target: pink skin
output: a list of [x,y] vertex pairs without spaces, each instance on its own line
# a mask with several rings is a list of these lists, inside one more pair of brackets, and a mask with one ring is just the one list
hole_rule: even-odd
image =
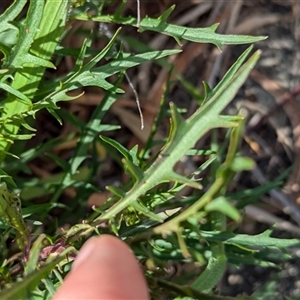
[[148,290],[145,279],[140,269],[137,261],[130,249],[126,244],[115,237],[107,235],[103,235],[89,239],[82,248],[73,264],[72,269],[54,297],[53,300],[72,299],[103,299],[107,300],[126,299],[132,299],[145,300],[149,299]]

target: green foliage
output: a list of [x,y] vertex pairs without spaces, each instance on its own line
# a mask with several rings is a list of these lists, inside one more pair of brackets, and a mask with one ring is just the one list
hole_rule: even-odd
[[[158,124],[167,113],[165,105],[169,87],[167,85],[161,107],[148,141],[143,149],[134,148],[128,149],[112,138],[107,137],[105,132],[117,130],[118,126],[104,123],[104,116],[124,92],[121,86],[125,72],[129,69],[153,60],[159,65],[172,69],[164,58],[178,54],[181,50],[163,49],[156,51],[149,50],[134,54],[124,51],[119,44],[120,28],[115,32],[100,52],[92,50],[93,32],[85,33],[85,38],[80,49],[70,49],[62,45],[71,23],[76,20],[110,23],[138,27],[139,35],[147,30],[172,37],[181,45],[182,39],[199,43],[210,43],[220,48],[224,45],[248,44],[261,40],[265,37],[258,37],[218,34],[216,24],[206,28],[190,28],[172,24],[167,21],[175,6],[170,8],[157,18],[144,17],[138,25],[137,19],[123,15],[124,0],[114,14],[106,15],[103,11],[109,1],[75,1],[15,0],[0,17],[0,50],[3,58],[0,79],[2,94],[0,125],[0,155],[2,183],[0,183],[0,210],[3,221],[0,226],[3,233],[0,275],[3,287],[0,299],[50,299],[69,270],[71,259],[86,239],[92,235],[106,233],[117,234],[130,245],[139,258],[151,261],[156,266],[155,271],[148,269],[144,272],[154,296],[162,288],[169,299],[251,299],[247,297],[231,298],[215,294],[215,287],[223,275],[228,264],[253,264],[265,267],[276,267],[275,261],[284,261],[293,256],[284,249],[299,246],[299,240],[273,238],[270,230],[254,236],[236,233],[235,228],[243,216],[239,210],[244,204],[234,205],[232,199],[258,197],[272,188],[275,184],[269,184],[249,192],[245,191],[230,195],[226,190],[236,172],[251,170],[255,165],[251,159],[238,154],[244,126],[243,114],[232,116],[222,114],[247,78],[260,56],[260,51],[252,53],[253,47],[249,47],[236,61],[216,86],[212,88],[204,83],[205,95],[200,99],[201,93],[186,82],[184,85],[202,104],[188,119],[184,119],[176,105],[170,103],[170,129],[167,140],[153,160],[147,159],[147,155],[159,141],[154,139]],[[121,187],[107,186],[112,195],[102,206],[87,214],[82,212],[83,203],[90,194],[99,190],[94,179],[97,175],[99,163],[97,150],[91,155],[91,145],[103,147],[120,164],[129,178],[128,182]],[[26,146],[26,141],[32,139],[36,131],[35,117],[42,110],[47,110],[60,123],[70,122],[80,132],[71,158],[67,160],[50,152],[57,146],[72,139],[74,135],[50,140],[32,148]],[[105,95],[86,123],[64,109],[61,102],[74,100],[83,94],[79,89],[91,87],[104,91]],[[221,128],[227,130],[228,134],[224,144],[228,149],[219,155],[223,147],[201,150],[194,148],[197,141],[209,132]],[[45,152],[61,171],[44,179],[34,178],[27,164],[44,156]],[[164,271],[168,261],[201,265],[204,270],[173,280],[167,279]],[[174,170],[175,166],[185,156],[209,157],[197,170],[185,177]],[[66,55],[76,59],[74,68],[64,75],[57,73]],[[63,192],[70,187],[75,187],[76,195],[69,207],[60,201]],[[18,249],[22,251],[21,262],[8,260]],[[62,212],[54,223],[48,214],[55,208]],[[191,196],[181,197],[180,192],[187,186],[192,188]],[[17,245],[6,247],[6,240],[16,235]],[[199,176],[204,171],[209,171],[207,178],[200,183]],[[19,199],[18,192],[23,203],[23,210],[13,202]],[[68,224],[73,226],[58,232],[58,227]],[[33,199],[47,199],[47,203],[34,202]],[[94,167],[88,164],[87,157],[91,157]],[[228,227],[228,219],[236,225]],[[15,272],[15,264],[20,266],[19,271]],[[51,76],[46,76],[51,68]]]

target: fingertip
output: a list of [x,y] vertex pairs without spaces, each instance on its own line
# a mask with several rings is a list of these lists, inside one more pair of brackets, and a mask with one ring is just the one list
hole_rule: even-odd
[[54,300],[65,299],[149,299],[147,286],[143,275],[140,269],[137,261],[130,249],[126,244],[117,238],[109,235],[103,235],[90,239],[85,243],[74,263],[71,271],[67,276],[64,283],[55,296]]

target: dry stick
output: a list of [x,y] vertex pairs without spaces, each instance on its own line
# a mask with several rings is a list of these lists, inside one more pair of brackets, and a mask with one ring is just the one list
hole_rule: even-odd
[[249,133],[256,130],[266,122],[269,117],[275,113],[286,103],[296,98],[300,93],[300,85],[298,85],[294,90],[290,92],[285,94],[280,102],[276,104],[271,107],[267,114],[264,114],[256,124],[246,129],[246,133]]
[[134,94],[138,110],[141,122],[141,130],[145,129],[144,128],[144,120],[142,112],[140,105],[140,103],[137,91],[135,89],[127,73],[128,72],[125,72],[125,76],[128,82],[130,87],[132,90]]
[[298,236],[300,236],[300,230],[299,226],[295,225],[290,222],[285,220],[282,218],[275,216],[271,213],[266,210],[263,209],[253,205],[249,205],[244,208],[244,209],[247,216],[261,223],[267,224],[273,227],[275,223],[276,225],[275,229],[279,229],[288,231],[297,235]]
[[292,73],[292,85],[291,85],[294,89],[299,83],[299,78],[300,58],[300,48],[299,50],[300,44],[300,31],[299,33],[300,18],[299,13],[300,15],[300,3],[297,2],[299,1],[294,1],[296,2],[292,4],[292,7],[293,13],[295,17],[294,28],[295,50],[295,54],[293,62]]
[[[260,127],[268,118],[268,116],[273,114],[280,108],[286,104],[289,111],[293,111],[289,113],[297,114],[298,110],[298,104],[295,108],[292,104],[296,101],[292,101],[300,94],[300,85],[296,87],[293,91],[283,94],[283,92],[277,84],[263,76],[263,75],[254,69],[250,74],[251,78],[258,83],[268,92],[275,98],[277,104],[273,105],[267,114],[265,113],[257,123],[246,130],[248,133]],[[295,139],[296,147],[295,149],[296,153],[296,159],[294,163],[294,170],[289,177],[288,182],[286,186],[290,193],[292,190],[292,184],[298,183],[300,177],[299,168],[299,149],[297,143],[299,138],[297,133],[295,132],[299,125],[299,121],[297,117],[290,116],[292,126]],[[298,225],[300,225],[300,211],[297,205],[293,203],[295,201],[287,201],[289,200],[286,195],[276,190],[271,190],[276,192],[270,195],[280,203],[282,204],[289,214]],[[258,180],[265,180],[260,176],[261,174],[259,173],[255,175]],[[297,194],[293,195],[294,199],[295,198],[299,197],[299,190],[296,190]]]
[[[282,192],[276,189],[269,190],[269,194],[280,203],[284,206],[284,212],[290,215],[295,222],[299,225],[300,225],[300,211],[297,205],[296,205],[290,201],[289,200]],[[260,184],[262,185],[266,183],[266,179],[261,170],[258,167],[251,171],[251,172],[259,183]]]
[[140,9],[140,0],[136,0],[137,2],[137,27],[141,26],[140,25],[141,16]]
[[[145,129],[144,128],[144,120],[142,112],[140,105],[139,97],[137,92],[129,76],[126,71],[124,73],[130,87],[134,94],[139,114],[141,121],[141,130]],[[98,28],[99,32],[109,38],[112,38],[113,35],[106,24],[102,22],[100,22]],[[138,23],[140,22],[139,17],[140,19],[140,11],[138,10]],[[138,9],[140,8],[139,4],[138,5]],[[139,0],[137,0],[138,2],[139,3]]]

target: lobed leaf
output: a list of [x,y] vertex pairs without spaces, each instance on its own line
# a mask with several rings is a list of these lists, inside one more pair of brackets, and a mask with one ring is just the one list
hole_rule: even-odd
[[[164,180],[172,177],[173,173],[173,167],[189,149],[191,149],[198,140],[201,137],[212,128],[223,127],[232,127],[236,123],[229,120],[221,119],[219,114],[233,98],[235,94],[246,79],[251,70],[260,56],[260,52],[256,52],[243,67],[238,70],[234,76],[226,77],[223,83],[207,102],[206,104],[202,106],[186,121],[181,118],[174,105],[171,106],[172,113],[171,128],[168,141],[163,150],[155,162],[146,170],[142,179],[127,193],[125,198],[121,199],[104,214],[95,220],[95,224],[104,220],[112,218],[117,214],[130,205],[136,202],[139,197]],[[245,60],[245,54],[238,59],[238,64]]]
[[232,45],[253,43],[259,41],[266,39],[266,37],[257,37],[241,35],[227,35],[219,34],[215,32],[219,24],[215,24],[207,28],[191,28],[167,23],[167,19],[174,9],[174,5],[167,10],[157,19],[147,17],[143,18],[138,26],[137,19],[130,17],[122,17],[119,15],[110,16],[100,15],[92,17],[86,13],[77,14],[74,18],[80,20],[92,20],[98,22],[113,22],[118,24],[136,26],[138,27],[140,32],[148,30],[171,36],[180,44],[180,40],[186,40],[199,43],[211,43],[220,48],[224,45]]

